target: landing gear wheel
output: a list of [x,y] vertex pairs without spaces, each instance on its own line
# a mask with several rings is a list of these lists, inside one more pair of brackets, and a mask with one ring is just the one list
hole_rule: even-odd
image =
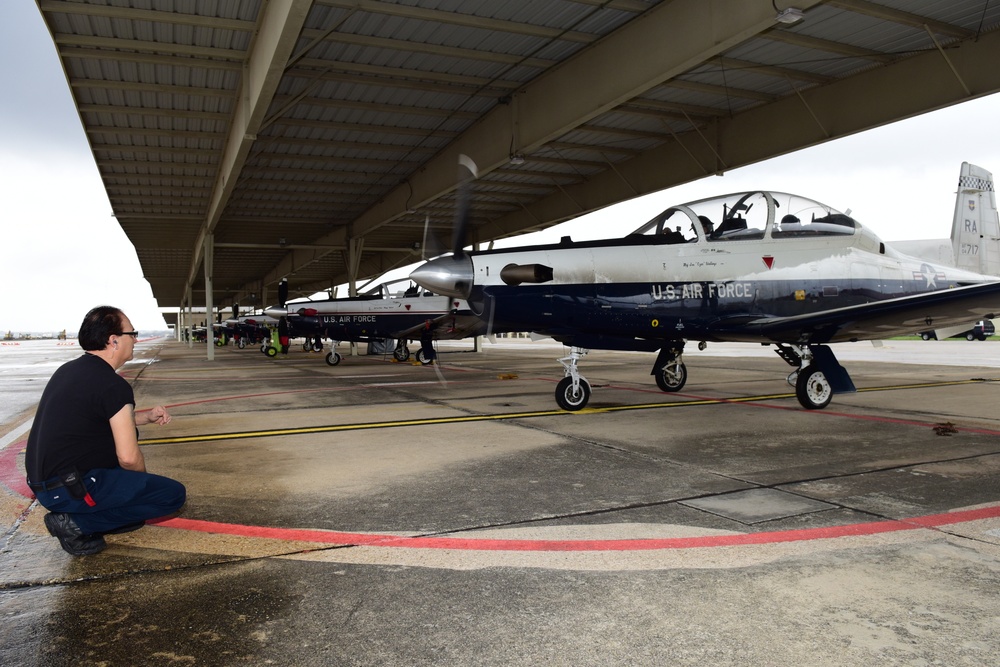
[[312,344],[312,348],[311,348],[313,352],[322,352],[323,348],[323,346],[322,342],[314,341]]
[[327,354],[325,359],[327,364],[330,366],[335,366],[339,364],[342,360],[342,356],[338,353],[334,351]]
[[278,349],[273,346],[268,346],[264,351],[265,355],[269,357],[275,357],[278,353]]
[[241,338],[237,343],[237,347],[240,349],[245,349],[246,345],[246,341],[245,340]]
[[923,332],[922,334],[921,332],[921,338],[923,341],[927,341],[931,340],[932,336],[932,334],[927,332]]
[[408,360],[410,356],[410,352],[407,346],[399,346],[394,349],[393,354],[395,359],[400,362],[404,362]]
[[584,379],[580,378],[577,391],[574,391],[572,378],[567,376],[562,379],[557,385],[555,395],[556,401],[560,408],[569,411],[577,411],[583,409],[589,401],[591,390],[588,382]]
[[425,354],[423,349],[417,351],[415,357],[418,362],[423,365],[428,365],[433,363],[433,359],[429,359]]
[[675,392],[681,390],[686,383],[687,373],[685,364],[681,363],[670,363],[654,375],[657,385],[663,392]]
[[818,368],[811,365],[802,370],[799,374],[796,385],[796,396],[801,405],[807,409],[821,409],[826,407],[832,399],[832,388],[824,373]]

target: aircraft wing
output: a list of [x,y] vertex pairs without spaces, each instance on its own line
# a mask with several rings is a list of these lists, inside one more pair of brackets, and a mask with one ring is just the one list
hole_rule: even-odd
[[711,330],[724,340],[758,340],[762,338],[776,342],[795,343],[819,343],[882,339],[934,329],[971,324],[1000,312],[1000,282],[986,283],[873,302],[790,317],[742,318],[738,321],[720,320]]
[[486,322],[471,314],[460,314],[446,313],[424,323],[399,332],[394,336],[398,338],[418,338],[425,329],[429,327],[433,333],[434,338],[440,340],[453,340],[486,334]]

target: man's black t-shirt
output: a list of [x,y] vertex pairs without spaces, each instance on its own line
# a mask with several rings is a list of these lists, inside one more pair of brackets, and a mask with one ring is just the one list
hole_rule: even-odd
[[116,373],[115,369],[101,358],[90,354],[86,354],[59,367],[51,377],[42,394],[28,439],[25,461],[27,476],[32,483],[45,481],[73,470],[84,472],[94,468],[114,468],[119,466],[109,420],[127,404],[134,404],[134,395],[130,384]]

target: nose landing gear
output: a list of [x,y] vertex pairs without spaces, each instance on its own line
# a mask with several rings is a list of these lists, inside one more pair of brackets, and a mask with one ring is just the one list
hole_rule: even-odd
[[577,411],[583,409],[589,401],[591,390],[589,383],[579,373],[577,367],[578,361],[590,351],[584,348],[572,347],[569,356],[557,360],[564,366],[565,376],[557,385],[555,395],[556,401],[560,408],[569,411]]
[[789,364],[799,368],[790,374],[787,379],[788,383],[795,387],[797,399],[802,407],[809,410],[825,408],[831,401],[833,394],[852,392],[856,389],[846,370],[839,364],[830,348],[824,345],[794,345],[776,344],[776,353]]

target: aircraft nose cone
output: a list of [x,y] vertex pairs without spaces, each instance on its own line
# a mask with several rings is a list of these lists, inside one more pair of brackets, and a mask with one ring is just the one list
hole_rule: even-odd
[[452,256],[447,256],[432,260],[422,265],[413,271],[409,277],[415,283],[434,293],[448,296],[466,298],[469,294],[473,284],[473,271],[472,260],[467,255],[460,258]]
[[283,317],[287,315],[287,309],[283,308],[275,307],[269,307],[264,310],[264,314],[270,317],[277,319]]

